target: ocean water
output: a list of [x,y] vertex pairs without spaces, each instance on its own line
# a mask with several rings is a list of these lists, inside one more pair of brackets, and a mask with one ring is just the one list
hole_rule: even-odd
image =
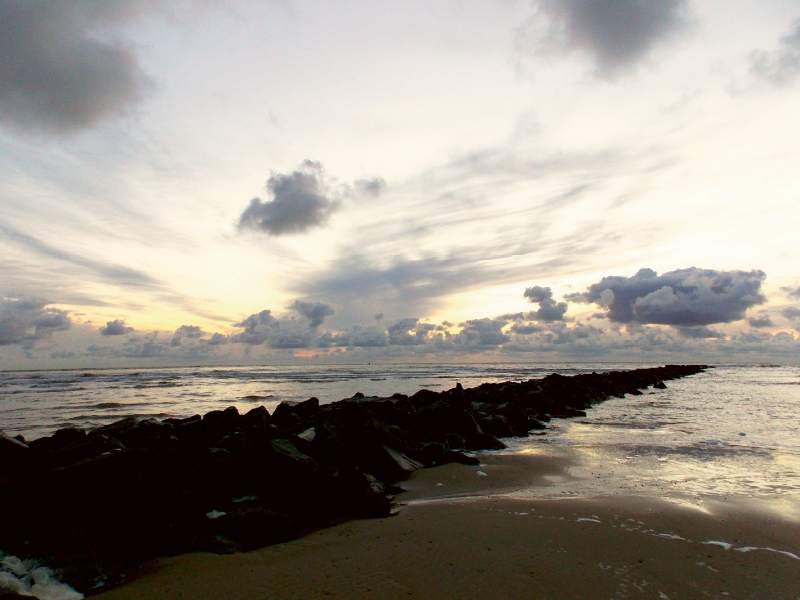
[[[617,493],[650,494],[698,497],[703,495],[800,498],[800,366],[753,365],[720,365],[701,374],[669,382],[667,390],[647,390],[643,395],[611,399],[589,410],[585,418],[553,420],[544,435],[508,440],[508,453],[569,453],[577,459],[569,477],[540,493],[561,497]],[[272,411],[282,400],[299,401],[315,396],[324,404],[356,394],[388,396],[395,392],[412,394],[422,388],[445,390],[459,382],[467,388],[488,382],[538,378],[554,372],[569,375],[595,371],[655,366],[651,364],[474,364],[470,365],[391,365],[267,367],[212,367],[0,372],[0,429],[32,440],[67,426],[93,428],[130,416],[163,418],[189,416],[235,405],[241,413],[262,404]]]

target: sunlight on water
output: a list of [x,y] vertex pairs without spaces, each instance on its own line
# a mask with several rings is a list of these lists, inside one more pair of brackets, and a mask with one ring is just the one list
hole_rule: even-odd
[[649,390],[642,395],[610,400],[588,411],[586,419],[552,420],[544,438],[515,439],[508,445],[511,452],[566,451],[578,460],[569,472],[579,480],[547,493],[556,495],[637,494],[695,497],[708,496],[784,497],[800,499],[800,416],[800,367],[722,366],[691,377],[670,382],[667,390]]

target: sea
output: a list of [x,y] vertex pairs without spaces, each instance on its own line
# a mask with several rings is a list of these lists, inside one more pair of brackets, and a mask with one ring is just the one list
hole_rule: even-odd
[[[509,448],[500,452],[565,455],[574,459],[569,475],[550,487],[529,492],[548,497],[580,497],[611,494],[645,494],[690,498],[730,496],[794,501],[800,500],[800,365],[716,365],[701,374],[667,382],[667,390],[649,389],[643,395],[613,398],[588,410],[586,417],[551,420],[544,434],[506,440]],[[357,391],[369,396],[389,396],[396,392],[412,394],[421,389],[446,390],[459,383],[468,388],[487,382],[520,381],[558,373],[565,375],[656,366],[652,364],[491,364],[460,365],[410,364],[373,365],[193,367],[0,372],[0,428],[10,435],[21,435],[30,441],[64,427],[95,428],[129,416],[144,418],[184,417],[234,406],[242,413],[262,404],[272,412],[281,401],[300,401],[315,396],[324,404],[353,396]]]

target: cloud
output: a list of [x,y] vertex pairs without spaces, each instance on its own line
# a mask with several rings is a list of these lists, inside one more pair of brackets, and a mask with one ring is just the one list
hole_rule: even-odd
[[109,38],[109,28],[126,23],[155,8],[160,3],[153,0],[62,0],[55,1],[5,0],[0,3],[0,54],[3,58],[0,67],[0,120],[19,129],[33,129],[50,133],[72,132],[90,127],[104,119],[122,114],[141,99],[149,86],[148,78],[141,69],[131,46]]
[[288,308],[295,311],[309,321],[309,326],[312,330],[316,330],[324,321],[327,316],[331,316],[335,314],[334,310],[330,305],[319,302],[313,303],[299,300],[295,300]]
[[800,286],[798,287],[781,287],[780,290],[786,294],[789,298],[800,299]]
[[684,337],[692,339],[721,339],[725,337],[724,334],[712,328],[700,326],[692,326],[688,327],[677,327],[679,334]]
[[353,183],[353,187],[357,195],[370,198],[377,198],[384,192],[387,186],[386,181],[380,177],[374,177],[369,179],[358,179]]
[[686,27],[688,21],[687,0],[538,0],[539,12],[522,31],[523,38],[532,38],[534,48],[540,53],[566,52],[579,51],[589,54],[594,60],[598,74],[608,77],[630,68],[650,55],[654,47],[672,38]]
[[51,338],[54,332],[68,330],[71,326],[71,321],[66,311],[49,307],[47,302],[40,300],[17,299],[1,298],[0,303],[0,346],[9,345],[22,345],[30,349],[38,341]]
[[167,341],[158,339],[158,332],[154,332],[145,336],[133,338],[129,338],[124,344],[113,346],[94,344],[88,347],[86,354],[90,356],[104,358],[112,357],[121,358],[145,358],[149,359],[162,358],[169,355],[170,345]]
[[374,326],[363,327],[357,325],[353,327],[352,335],[350,339],[350,345],[354,347],[380,347],[388,345],[388,339],[385,331]]
[[800,308],[792,307],[787,307],[781,310],[781,315],[785,318],[790,321],[795,328],[800,331]]
[[191,339],[198,339],[202,338],[204,334],[201,327],[193,325],[182,325],[174,332],[170,344],[172,347],[181,346],[184,338]]
[[263,201],[259,198],[253,198],[240,217],[238,223],[239,230],[252,230],[262,232],[272,236],[289,235],[304,233],[310,229],[326,225],[331,215],[340,208],[341,202],[331,196],[324,181],[324,170],[320,162],[306,160],[295,170],[288,174],[272,174],[267,183],[267,190],[272,197],[270,201]]
[[122,336],[134,332],[134,328],[126,326],[125,320],[116,319],[112,321],[107,322],[105,326],[99,328],[99,331],[102,336]]
[[211,346],[216,346],[228,344],[230,340],[229,337],[223,334],[216,332],[208,339],[207,344]]
[[469,320],[460,324],[464,328],[455,337],[455,344],[486,346],[497,346],[508,342],[511,338],[502,332],[505,323],[501,320],[496,320],[488,318]]
[[775,326],[769,315],[765,313],[762,313],[757,316],[748,318],[748,322],[751,327],[758,328],[763,328]]
[[242,328],[245,330],[230,337],[232,342],[243,343],[253,345],[259,345],[265,343],[269,338],[274,328],[278,325],[277,320],[272,315],[270,310],[262,310],[261,312],[253,314],[249,316],[241,322],[233,324],[234,327]]
[[800,318],[800,308],[792,307],[787,307],[782,310],[781,313],[785,318],[790,319],[796,319]]
[[401,318],[388,328],[389,343],[393,345],[409,346],[410,345],[418,345],[424,343],[427,336],[428,327],[418,327],[419,318]]
[[607,319],[619,323],[661,324],[682,327],[706,326],[717,323],[726,323],[742,319],[749,308],[763,303],[767,300],[761,292],[761,285],[767,275],[762,271],[720,271],[692,268],[672,271],[659,276],[652,269],[642,269],[632,277],[616,276],[605,277],[582,293],[568,294],[565,298],[573,302],[594,303],[606,309]]
[[526,289],[523,295],[526,298],[532,303],[539,303],[539,309],[529,317],[538,321],[544,322],[563,321],[568,305],[564,302],[557,303],[554,298],[550,287],[533,286]]
[[749,70],[752,75],[761,80],[776,86],[783,87],[794,83],[800,75],[800,19],[793,23],[791,32],[780,38],[778,48],[771,53],[761,49],[753,51],[749,57]]

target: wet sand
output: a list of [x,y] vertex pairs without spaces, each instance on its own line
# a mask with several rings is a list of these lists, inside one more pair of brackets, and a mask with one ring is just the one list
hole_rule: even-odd
[[228,555],[197,553],[157,561],[144,573],[124,586],[95,597],[106,599],[147,599],[404,598],[669,598],[743,598],[800,599],[800,558],[800,534],[800,525],[794,518],[742,499],[706,499],[700,504],[646,496],[611,496],[594,498],[540,499],[519,490],[545,490],[568,480],[569,456],[487,456],[480,468],[451,465],[420,471],[402,485],[409,491],[397,497],[398,515],[384,519],[351,522],[313,533],[301,539],[251,552]]

